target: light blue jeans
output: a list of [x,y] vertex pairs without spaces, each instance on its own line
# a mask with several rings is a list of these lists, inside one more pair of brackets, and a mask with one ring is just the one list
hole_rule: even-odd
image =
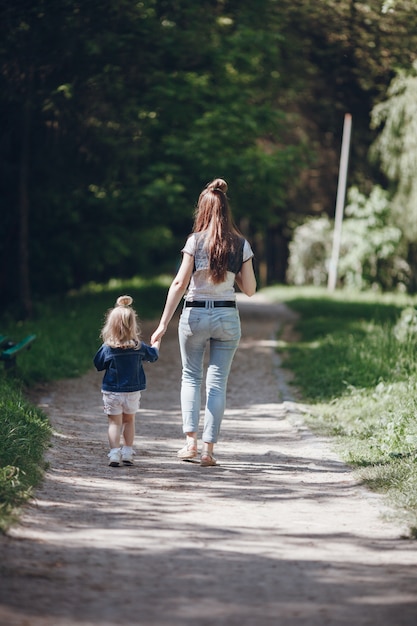
[[241,332],[239,313],[237,308],[217,307],[206,306],[206,308],[192,307],[183,309],[179,323],[179,341],[182,363],[181,404],[184,433],[198,432],[201,406],[201,387],[203,379],[204,358],[205,350],[209,345],[209,359],[206,377],[206,399],[202,440],[207,443],[216,443],[225,409],[227,383],[232,361],[240,340]]

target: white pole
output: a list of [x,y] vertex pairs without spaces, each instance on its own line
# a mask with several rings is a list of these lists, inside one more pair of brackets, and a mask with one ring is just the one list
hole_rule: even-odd
[[341,154],[335,214],[335,219],[332,254],[329,267],[328,282],[328,288],[331,292],[335,290],[337,279],[337,271],[339,256],[344,207],[349,154],[352,119],[351,114],[346,113],[344,119]]

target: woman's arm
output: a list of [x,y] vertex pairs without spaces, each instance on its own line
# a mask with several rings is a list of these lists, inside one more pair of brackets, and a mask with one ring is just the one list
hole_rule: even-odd
[[181,265],[176,276],[173,280],[169,289],[164,309],[158,326],[151,337],[151,343],[152,345],[159,341],[165,333],[179,303],[186,291],[189,284],[194,267],[194,257],[184,252]]
[[253,267],[253,262],[252,257],[242,264],[242,267],[239,273],[235,275],[235,280],[241,291],[248,296],[252,296],[256,291],[256,280]]

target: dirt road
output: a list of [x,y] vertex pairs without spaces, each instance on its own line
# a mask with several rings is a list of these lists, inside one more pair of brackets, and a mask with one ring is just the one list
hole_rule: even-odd
[[[243,336],[230,376],[228,406],[217,448],[218,467],[202,468],[197,464],[177,461],[175,452],[182,444],[179,405],[179,358],[175,321],[163,342],[159,362],[147,366],[148,388],[143,395],[141,412],[137,415],[136,462],[134,467],[111,468],[107,466],[106,420],[102,412],[100,392],[101,375],[92,371],[79,380],[62,381],[37,392],[37,400],[49,415],[55,430],[48,457],[50,467],[34,501],[25,509],[20,523],[0,539],[0,626],[172,626],[192,624],[199,626],[307,626],[344,625],[413,626],[417,625],[417,543],[400,538],[404,529],[384,520],[385,501],[359,485],[351,471],[340,461],[325,440],[312,436],[302,423],[274,350],[275,331],[292,319],[285,306],[268,304],[258,295],[240,302]],[[145,341],[155,325],[144,325]]]

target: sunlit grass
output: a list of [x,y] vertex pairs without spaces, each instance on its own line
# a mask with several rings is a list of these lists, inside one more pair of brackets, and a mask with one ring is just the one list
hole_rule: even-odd
[[46,417],[42,412],[25,401],[17,384],[0,378],[0,456],[1,460],[0,469],[0,530],[5,530],[14,518],[16,507],[24,502],[31,495],[32,489],[39,482],[42,477],[44,467],[43,456],[49,441],[51,430]]
[[134,306],[141,320],[156,319],[161,312],[166,296],[169,279],[164,278],[153,281],[145,281],[139,278],[128,281],[111,281],[105,285],[89,284],[79,291],[57,298],[52,298],[35,304],[33,320],[25,322],[12,319],[10,314],[0,319],[0,332],[17,341],[29,334],[36,334],[37,338],[30,350],[25,351],[18,356],[16,372],[7,374],[2,367],[0,371],[0,530],[4,530],[13,520],[17,507],[30,497],[32,488],[37,485],[43,474],[43,457],[50,438],[50,425],[42,412],[27,403],[22,386],[59,379],[79,376],[93,367],[92,359],[100,343],[99,335],[106,311],[114,305],[118,296],[127,292],[134,298]]
[[[412,536],[417,535],[417,372],[416,343],[413,337],[400,342],[392,331],[404,308],[416,306],[417,299],[403,294],[388,294],[341,292],[329,293],[326,289],[266,288],[265,293],[272,299],[284,302],[301,315],[296,327],[301,339],[288,343],[280,339],[280,348],[286,356],[285,365],[294,372],[296,384],[310,410],[306,418],[311,427],[332,437],[343,458],[360,472],[360,476],[373,488],[385,492],[395,505],[400,519],[407,522]],[[34,320],[24,323],[4,317],[0,327],[2,333],[18,339],[32,332],[38,336],[31,350],[19,357],[18,376],[25,384],[81,375],[92,367],[92,358],[100,342],[99,333],[106,310],[113,306],[118,295],[128,292],[134,299],[134,305],[141,319],[157,319],[163,306],[171,276],[155,281],[111,281],[105,285],[89,284],[79,291],[65,297],[52,299],[36,304]],[[39,480],[39,473],[22,466],[22,458],[42,472],[42,454],[49,438],[47,421],[26,404],[18,387],[7,379],[1,372],[2,396],[8,397],[7,412],[11,419],[2,421],[5,431],[0,434],[0,455],[2,467],[0,474],[0,497],[8,503],[0,511],[0,527],[5,527],[15,506],[28,497],[32,486]],[[22,421],[24,436],[18,435],[13,419],[14,414]]]
[[371,487],[387,494],[399,517],[410,526],[410,536],[415,536],[417,527],[417,382],[416,335],[412,334],[402,342],[398,340],[393,330],[404,308],[417,306],[417,298],[401,294],[353,293],[337,291],[332,295],[325,289],[271,288],[266,291],[270,298],[284,302],[301,315],[296,326],[300,339],[292,343],[279,342],[285,353],[285,365],[295,374],[294,382],[310,409],[310,415],[306,418],[312,428],[333,437],[343,458],[357,469],[363,480]]
[[30,334],[36,334],[36,339],[31,349],[21,354],[18,360],[19,378],[30,385],[36,382],[78,376],[86,372],[92,365],[92,359],[100,342],[99,335],[107,310],[113,307],[118,296],[128,292],[134,299],[133,305],[140,319],[156,319],[160,313],[165,299],[169,282],[167,277],[151,281],[137,278],[127,281],[113,280],[104,285],[91,283],[80,290],[61,297],[52,298],[35,304],[33,319],[24,322],[7,319],[0,321],[2,334],[7,334],[16,341]]

